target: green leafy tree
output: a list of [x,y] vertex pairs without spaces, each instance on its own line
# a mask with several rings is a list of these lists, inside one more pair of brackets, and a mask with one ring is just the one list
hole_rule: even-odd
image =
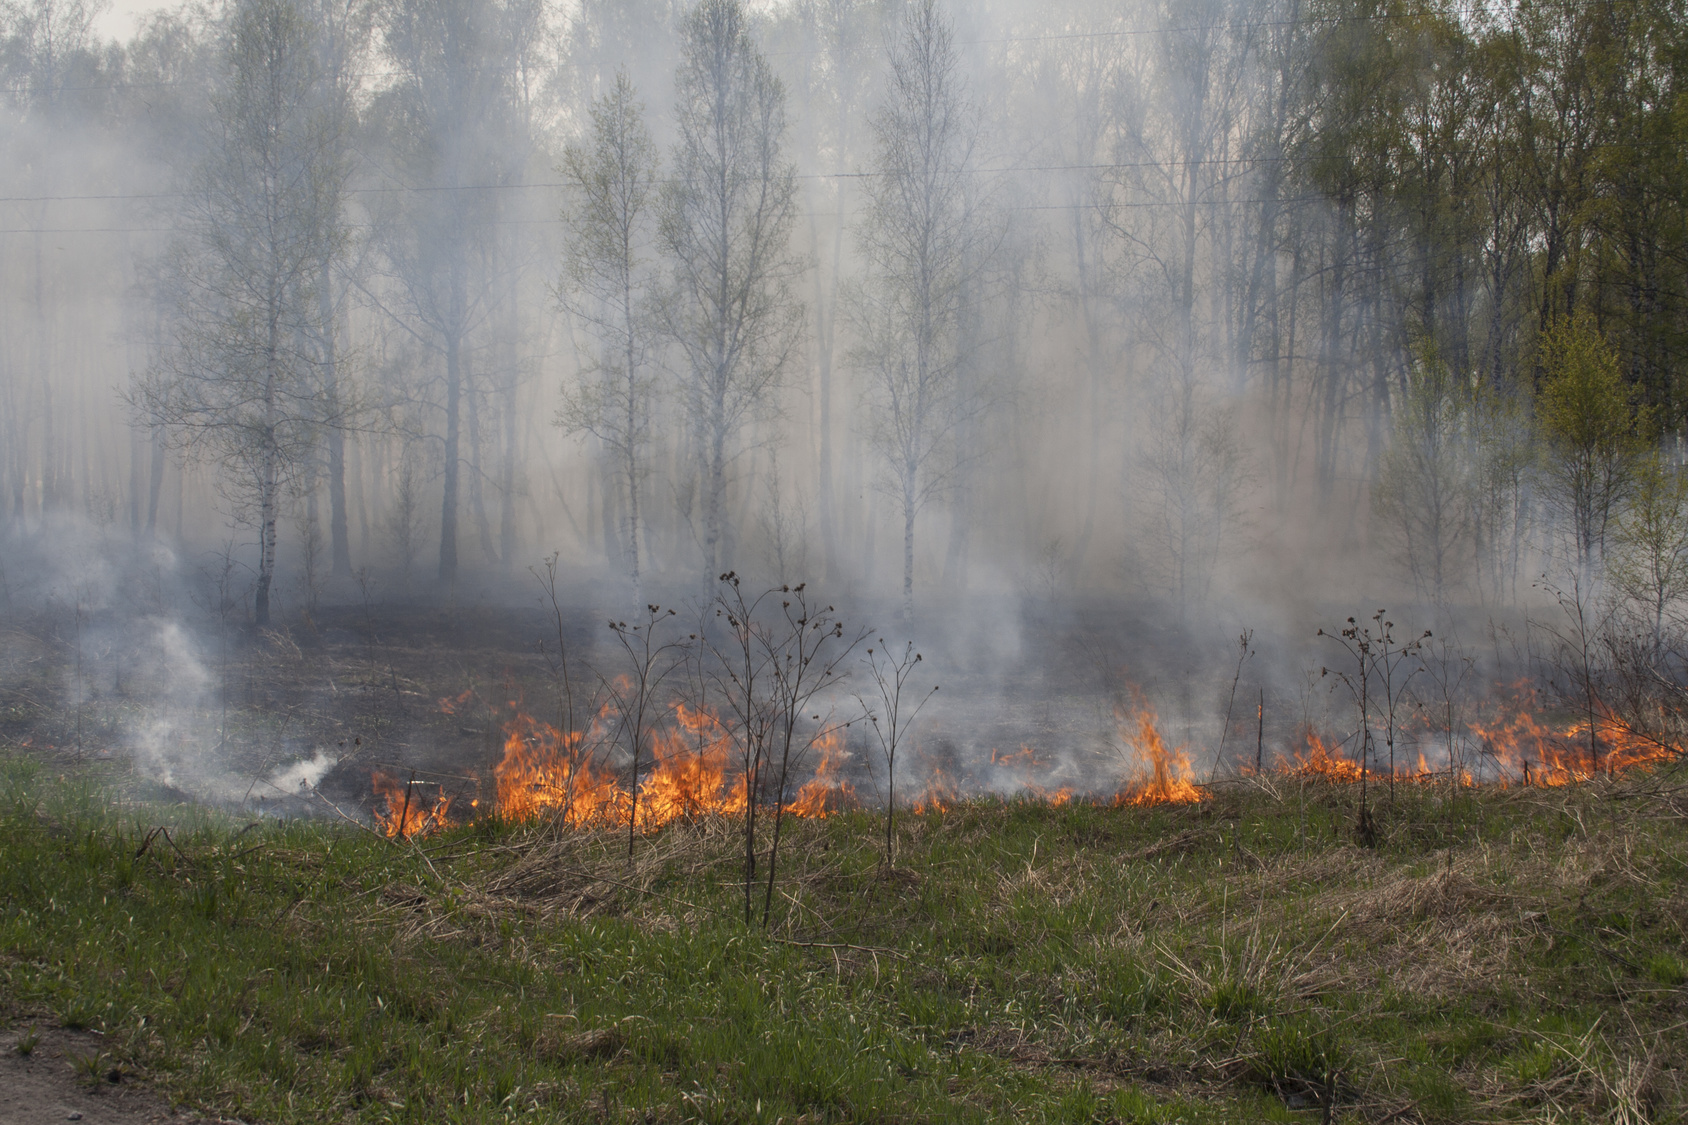
[[1634,471],[1630,502],[1613,531],[1613,554],[1607,570],[1615,590],[1645,614],[1654,649],[1661,645],[1668,614],[1688,592],[1688,473],[1656,452],[1641,459]]
[[1544,376],[1537,402],[1537,415],[1544,440],[1544,475],[1549,498],[1570,527],[1576,559],[1585,575],[1604,554],[1609,525],[1633,486],[1636,467],[1644,451],[1650,412],[1633,404],[1615,351],[1586,316],[1558,318],[1540,336],[1541,362]]
[[1393,436],[1384,454],[1374,495],[1378,513],[1399,535],[1406,565],[1421,592],[1439,599],[1464,569],[1460,564],[1469,546],[1473,470],[1466,439],[1470,413],[1468,398],[1448,365],[1428,353],[1406,373],[1405,388],[1395,408]]

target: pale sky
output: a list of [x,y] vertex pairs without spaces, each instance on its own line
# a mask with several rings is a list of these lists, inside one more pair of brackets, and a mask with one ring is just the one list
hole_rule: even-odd
[[101,38],[126,41],[134,35],[142,18],[152,12],[173,6],[156,0],[112,0],[108,8],[94,21],[94,33]]

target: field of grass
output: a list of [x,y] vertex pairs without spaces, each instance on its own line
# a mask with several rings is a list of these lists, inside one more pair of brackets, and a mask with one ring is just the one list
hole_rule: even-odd
[[772,927],[744,924],[736,823],[677,824],[642,840],[629,863],[625,838],[482,822],[417,843],[390,842],[343,821],[235,823],[191,806],[151,803],[116,775],[15,756],[0,761],[0,1015],[11,1028],[59,1024],[104,1032],[105,1060],[179,1102],[245,1121],[1062,1121],[1682,1121],[1688,1104],[1688,780],[1669,771],[1571,789],[1463,792],[1409,785],[1382,799],[1376,847],[1353,843],[1354,789],[1271,780],[1217,789],[1200,805],[1135,810],[991,800],[897,820],[897,864],[883,865],[883,821],[866,812],[788,824]]

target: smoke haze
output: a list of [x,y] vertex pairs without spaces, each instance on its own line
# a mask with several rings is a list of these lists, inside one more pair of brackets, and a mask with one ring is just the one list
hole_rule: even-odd
[[[33,0],[4,9],[0,311],[0,557],[11,739],[125,754],[159,784],[227,801],[306,804],[326,779],[385,764],[454,776],[497,752],[499,717],[439,718],[440,697],[533,691],[558,643],[615,674],[603,627],[653,603],[699,611],[729,570],[759,589],[803,582],[874,639],[915,640],[942,691],[921,718],[920,761],[1000,792],[1027,784],[1007,755],[1036,749],[1038,787],[1107,790],[1125,773],[1120,718],[1148,706],[1202,771],[1296,749],[1306,730],[1341,726],[1335,633],[1385,607],[1403,643],[1430,631],[1415,706],[1545,672],[1568,605],[1598,607],[1610,637],[1649,636],[1660,669],[1686,593],[1680,344],[1687,314],[1678,120],[1661,109],[1679,90],[1682,25],[1671,5],[1283,2],[952,4],[858,0],[550,5],[540,0],[247,0],[175,9]],[[535,599],[549,558],[558,600]]]

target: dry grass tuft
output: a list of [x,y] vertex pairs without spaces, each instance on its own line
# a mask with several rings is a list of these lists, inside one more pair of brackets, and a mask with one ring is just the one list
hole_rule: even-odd
[[564,1063],[585,1059],[609,1059],[620,1053],[628,1041],[619,1027],[608,1027],[569,1031],[556,1027],[545,1027],[535,1039],[534,1052],[537,1058]]
[[1580,1036],[1561,1034],[1538,1034],[1528,1037],[1535,1046],[1533,1073],[1520,1082],[1502,1074],[1489,1074],[1482,1093],[1485,1104],[1505,1117],[1528,1111],[1538,1121],[1569,1121],[1597,1120],[1615,1125],[1655,1125],[1661,1108],[1676,1101],[1665,1088],[1667,1075],[1655,1051],[1642,1050],[1639,1043],[1616,1045],[1596,1025]]

